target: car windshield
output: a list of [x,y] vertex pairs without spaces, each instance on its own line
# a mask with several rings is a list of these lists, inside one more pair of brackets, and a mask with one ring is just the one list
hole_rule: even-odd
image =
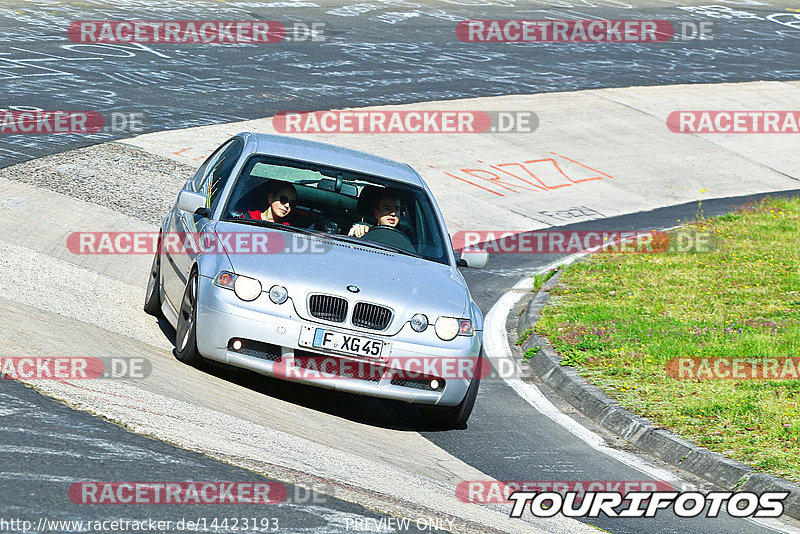
[[270,226],[285,225],[287,230],[300,229],[308,230],[341,240],[414,256],[441,263],[448,264],[444,233],[438,222],[430,197],[422,188],[405,184],[388,179],[320,165],[256,154],[248,159],[232,188],[222,216],[224,220],[237,221]]

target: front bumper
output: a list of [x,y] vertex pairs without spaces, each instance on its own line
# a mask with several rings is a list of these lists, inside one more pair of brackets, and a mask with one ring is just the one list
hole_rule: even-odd
[[[467,391],[471,380],[464,375],[443,377],[444,386],[436,390],[419,387],[421,382],[413,380],[400,380],[394,368],[378,360],[353,357],[300,346],[298,342],[304,327],[319,327],[381,340],[391,344],[381,357],[393,361],[403,361],[445,358],[450,362],[461,359],[476,361],[480,353],[482,332],[476,332],[471,336],[459,336],[447,343],[436,338],[432,326],[424,333],[416,333],[407,325],[395,336],[385,336],[365,330],[354,330],[311,321],[298,317],[290,300],[280,305],[273,304],[265,293],[244,307],[232,291],[216,287],[210,278],[200,277],[198,290],[197,331],[197,348],[204,357],[279,378],[345,392],[430,405],[453,406],[461,402]],[[344,376],[310,372],[306,366],[309,357],[341,360],[354,369],[374,369],[364,378],[358,372]],[[234,350],[230,343],[234,339],[246,340],[245,350]],[[263,350],[248,350],[261,347],[267,347]],[[373,372],[377,366],[381,372]]]

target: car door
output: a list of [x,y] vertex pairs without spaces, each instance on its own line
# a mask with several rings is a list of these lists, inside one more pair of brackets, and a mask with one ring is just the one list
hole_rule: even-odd
[[[164,256],[167,261],[161,263],[168,266],[164,279],[164,291],[173,308],[178,310],[188,278],[189,273],[198,256],[196,243],[189,237],[198,234],[210,220],[202,215],[184,212],[175,207],[171,215],[168,227],[168,234],[174,234],[183,243],[195,244],[188,247],[177,244],[175,236],[165,249]],[[213,211],[233,168],[241,155],[244,145],[242,139],[234,138],[223,145],[209,157],[190,182],[183,189],[203,193],[206,197],[206,207]]]

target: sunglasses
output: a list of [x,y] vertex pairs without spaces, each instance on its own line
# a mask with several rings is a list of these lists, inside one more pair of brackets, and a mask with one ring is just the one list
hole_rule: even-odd
[[285,195],[281,195],[278,199],[278,201],[282,204],[288,204],[292,208],[296,207],[297,203],[297,199],[291,199],[287,196]]

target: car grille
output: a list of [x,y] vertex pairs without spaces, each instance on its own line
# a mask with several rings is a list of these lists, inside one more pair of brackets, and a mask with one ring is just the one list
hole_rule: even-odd
[[386,370],[384,366],[362,361],[344,359],[329,355],[324,355],[299,349],[294,349],[294,366],[318,372],[321,377],[326,375],[322,373],[331,373],[338,377],[367,381],[375,383],[379,382]]
[[313,316],[325,320],[335,322],[344,322],[347,314],[348,302],[343,298],[326,295],[314,294],[309,297],[309,313]]
[[392,316],[392,311],[388,308],[373,304],[360,302],[355,305],[352,318],[352,323],[354,326],[376,330],[382,330],[386,328],[391,320]]
[[409,388],[418,389],[428,391],[443,391],[445,382],[443,379],[439,379],[440,385],[437,390],[433,390],[430,385],[431,378],[393,378],[390,383],[393,385]]
[[237,352],[233,347],[233,343],[234,339],[231,339],[228,344],[228,350],[264,360],[275,361],[281,361],[282,356],[281,349],[279,346],[252,340],[242,339],[241,338],[242,346]]

